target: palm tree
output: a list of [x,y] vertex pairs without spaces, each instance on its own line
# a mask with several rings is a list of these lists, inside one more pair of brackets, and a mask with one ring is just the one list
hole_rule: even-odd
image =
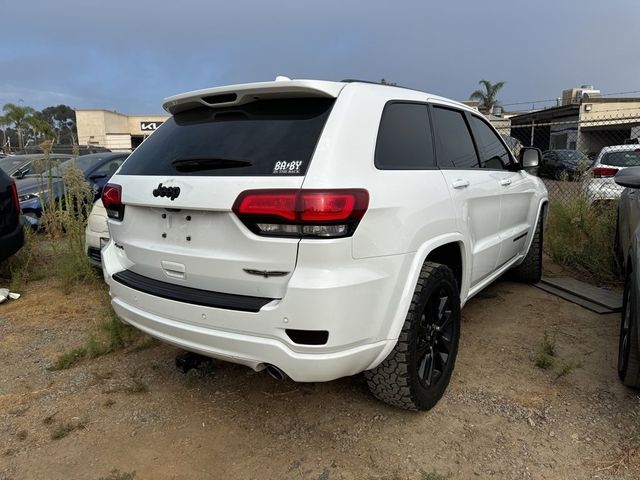
[[53,140],[56,136],[55,130],[47,121],[32,115],[32,116],[26,118],[25,122],[33,131],[36,137],[41,136],[49,140]]
[[23,142],[22,129],[28,125],[29,118],[32,117],[35,112],[33,108],[25,106],[21,106],[10,103],[8,103],[3,106],[4,117],[4,121],[9,124],[13,124],[17,131],[20,151],[24,147]]
[[479,101],[479,107],[484,109],[491,110],[492,107],[501,103],[497,99],[497,95],[506,82],[502,81],[494,83],[484,79],[479,81],[479,84],[482,85],[483,89],[478,89],[471,93],[470,99]]

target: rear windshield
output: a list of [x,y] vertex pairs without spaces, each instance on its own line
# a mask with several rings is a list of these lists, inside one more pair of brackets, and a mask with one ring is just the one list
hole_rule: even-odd
[[304,175],[306,171],[325,123],[335,99],[300,98],[298,99],[262,100],[239,106],[218,109],[200,108],[177,114],[167,121],[132,153],[123,165],[120,175],[170,175],[229,176]]
[[557,151],[559,159],[565,161],[569,163],[577,163],[582,160],[587,160],[587,157],[583,154],[577,151],[567,150],[562,151]]
[[640,148],[639,150],[627,151],[610,152],[603,155],[601,162],[603,164],[620,167],[640,166]]

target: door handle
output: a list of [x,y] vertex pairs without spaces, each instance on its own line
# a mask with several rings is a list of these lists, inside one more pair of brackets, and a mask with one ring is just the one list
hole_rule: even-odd
[[453,188],[455,189],[459,189],[468,187],[470,184],[469,180],[459,179],[455,181],[454,181],[452,185]]
[[506,179],[501,179],[500,181],[500,185],[504,186],[508,186],[511,185],[512,182],[510,178],[509,180],[508,178]]

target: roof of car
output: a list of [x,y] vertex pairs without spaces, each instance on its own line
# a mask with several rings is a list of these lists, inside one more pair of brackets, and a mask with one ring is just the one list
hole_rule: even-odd
[[627,151],[640,150],[640,145],[638,144],[625,144],[623,145],[619,145],[609,146],[603,147],[600,153],[605,153],[613,151],[615,152],[618,151]]
[[[33,159],[44,158],[46,154],[42,153],[38,153],[34,154],[17,154],[6,158],[20,159],[21,160],[28,161]],[[74,156],[70,154],[52,153],[51,152],[50,157],[59,158],[66,158],[70,159]]]
[[123,152],[97,152],[99,153],[94,153],[81,156],[81,158],[95,159],[105,159],[105,160],[119,157],[123,156],[127,156],[131,153]]
[[339,82],[318,80],[292,80],[285,77],[278,77],[273,81],[241,84],[216,87],[188,92],[166,98],[163,103],[163,108],[171,114],[204,106],[211,107],[220,107],[238,105],[262,98],[295,97],[306,97],[335,98],[347,87],[378,92],[381,97],[392,99],[424,100],[428,99],[447,104],[472,112],[477,112],[473,109],[459,102],[418,90],[402,87],[358,80],[348,80]]

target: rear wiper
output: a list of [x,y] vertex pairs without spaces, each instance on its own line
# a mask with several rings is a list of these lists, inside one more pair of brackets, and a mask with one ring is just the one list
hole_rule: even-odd
[[172,164],[177,171],[184,172],[190,172],[208,170],[245,167],[253,165],[250,161],[219,158],[185,158],[173,161]]

